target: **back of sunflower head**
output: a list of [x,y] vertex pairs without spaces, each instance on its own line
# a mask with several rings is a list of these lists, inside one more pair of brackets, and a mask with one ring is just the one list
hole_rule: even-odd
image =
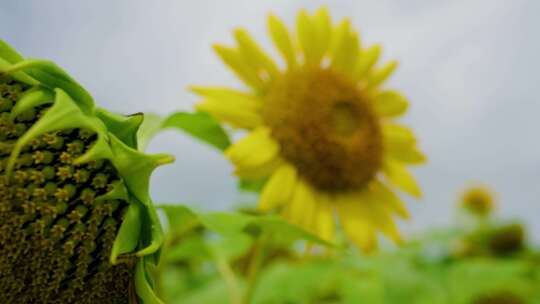
[[143,119],[142,114],[127,118],[110,113],[95,106],[91,96],[65,72],[50,61],[25,59],[0,39],[0,245],[0,299],[5,303],[161,303],[152,290],[153,282],[145,269],[158,262],[162,233],[156,213],[148,194],[149,176],[158,165],[171,161],[170,157],[162,155],[145,155],[137,150],[136,132]]

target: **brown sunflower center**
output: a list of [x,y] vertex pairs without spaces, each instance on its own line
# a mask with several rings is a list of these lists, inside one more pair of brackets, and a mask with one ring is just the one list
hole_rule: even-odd
[[270,126],[274,138],[280,143],[282,155],[297,167],[299,174],[319,190],[330,192],[346,191],[361,188],[373,179],[381,165],[382,155],[382,136],[379,122],[367,98],[363,95],[354,82],[330,69],[314,68],[305,68],[288,72],[275,81],[266,96],[262,113],[265,123]]

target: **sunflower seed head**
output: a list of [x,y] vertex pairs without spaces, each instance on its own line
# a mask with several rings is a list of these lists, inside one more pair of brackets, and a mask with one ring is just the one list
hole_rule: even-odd
[[496,229],[491,233],[489,237],[488,244],[490,251],[495,255],[504,256],[513,254],[522,251],[525,247],[525,237],[526,239],[525,231],[522,225],[516,224],[511,224]]
[[7,175],[7,164],[14,145],[50,108],[50,104],[38,106],[12,117],[12,112],[21,96],[32,87],[4,76],[0,81],[0,244],[0,298],[7,303],[128,303],[128,292],[136,258],[132,256],[123,256],[120,264],[112,266],[108,260],[128,203],[119,199],[100,200],[97,198],[114,189],[114,185],[122,178],[109,160],[95,160],[79,165],[75,160],[89,150],[97,140],[97,134],[90,130],[68,128],[40,135],[23,148],[14,165],[12,174]]

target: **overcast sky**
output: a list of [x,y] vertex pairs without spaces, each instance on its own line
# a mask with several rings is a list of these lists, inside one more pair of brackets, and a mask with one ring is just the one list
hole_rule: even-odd
[[[312,10],[326,3],[334,17],[350,16],[361,33],[364,43],[382,43],[385,47],[384,58],[399,58],[401,66],[390,82],[393,87],[402,90],[412,102],[411,110],[404,120],[417,131],[421,146],[430,158],[428,165],[415,170],[426,195],[421,202],[409,202],[414,219],[403,227],[415,231],[427,226],[447,224],[453,218],[456,195],[469,181],[480,181],[491,185],[497,190],[502,217],[524,217],[535,231],[540,231],[540,119],[539,80],[540,56],[540,0],[457,0],[453,1],[415,0],[286,1],[218,0],[177,1],[111,0],[76,1],[70,0],[2,0],[0,4],[0,36],[27,56],[52,59],[67,70],[91,92],[100,105],[124,114],[142,111],[164,114],[177,110],[189,110],[197,99],[184,89],[191,84],[221,84],[241,86],[219,62],[211,50],[211,43],[232,41],[230,31],[237,26],[247,27],[263,45],[271,48],[265,29],[265,18],[268,12],[275,12],[291,24],[298,9],[304,7]],[[159,135],[151,144],[150,151],[170,152],[178,158],[176,164],[159,170],[153,180],[153,196],[157,202],[185,203],[205,209],[220,210],[246,199],[237,193],[231,167],[218,152],[173,131]]]

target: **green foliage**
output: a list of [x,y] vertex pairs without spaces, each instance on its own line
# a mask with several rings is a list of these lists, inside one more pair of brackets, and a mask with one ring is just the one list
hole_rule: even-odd
[[[501,224],[490,221],[480,222],[478,218],[471,218],[467,225],[435,229],[407,242],[403,247],[391,250],[387,248],[372,256],[364,256],[355,251],[326,242],[275,215],[261,215],[256,212],[196,212],[183,206],[160,206],[169,224],[162,261],[157,270],[157,288],[168,303],[299,304],[358,304],[473,304],[512,299],[534,304],[540,304],[540,255],[526,245],[526,232],[519,223]],[[155,115],[147,115],[138,135],[138,141],[144,147],[153,136],[166,129],[177,129],[220,150],[225,150],[230,144],[229,134],[208,114],[177,112],[165,118]],[[238,180],[238,190],[259,193],[267,180]]]
[[[507,225],[493,225],[472,231],[453,228],[435,230],[408,242],[404,247],[394,250],[385,250],[373,256],[366,256],[328,244],[274,216],[262,216],[233,212],[198,213],[182,206],[162,206],[169,223],[169,241],[161,276],[167,303],[236,303],[231,296],[231,287],[242,295],[249,284],[249,273],[244,266],[252,261],[257,242],[265,235],[266,243],[263,258],[250,303],[261,304],[328,304],[332,303],[407,304],[473,304],[480,300],[493,298],[498,295],[523,299],[525,303],[537,303],[540,298],[540,260],[535,252],[526,247],[512,255],[500,256],[489,251],[489,242],[482,243],[486,248],[475,253],[464,255],[456,247],[462,242],[480,238],[487,239]],[[221,268],[224,262],[227,266],[225,274]],[[314,247],[301,246],[312,243]],[[306,250],[313,254],[306,255]]]
[[184,230],[187,222],[197,221],[207,229],[223,236],[227,236],[241,234],[247,234],[256,237],[262,234],[271,234],[275,240],[286,242],[291,242],[297,240],[305,240],[317,244],[328,246],[333,246],[333,245],[302,229],[285,221],[281,217],[270,215],[266,216],[258,215],[253,215],[236,212],[195,213],[184,206],[174,206],[160,206],[165,212],[170,223],[172,231]]
[[[291,254],[288,247],[299,246],[306,243],[316,244],[325,248],[331,248],[335,246],[275,216],[264,216],[233,212],[197,213],[185,207],[168,205],[159,207],[164,211],[169,224],[169,231],[162,269],[162,286],[169,286],[171,280],[184,282],[182,286],[174,288],[164,288],[167,300],[171,303],[179,296],[182,300],[177,303],[218,303],[228,296],[231,288],[241,290],[245,283],[249,271],[246,268],[254,253],[254,247],[264,239],[264,256],[262,263],[268,264],[275,259],[279,260],[280,255],[286,256]],[[186,287],[187,282],[194,285]],[[167,282],[163,280],[166,276]]]
[[191,113],[185,112],[177,112],[163,118],[155,114],[146,114],[144,122],[139,132],[139,140],[141,144],[141,148],[144,148],[153,137],[160,132],[167,129],[176,129],[184,132],[203,142],[204,142],[220,150],[225,150],[230,144],[230,140],[228,135],[221,125],[206,113],[200,112]]

